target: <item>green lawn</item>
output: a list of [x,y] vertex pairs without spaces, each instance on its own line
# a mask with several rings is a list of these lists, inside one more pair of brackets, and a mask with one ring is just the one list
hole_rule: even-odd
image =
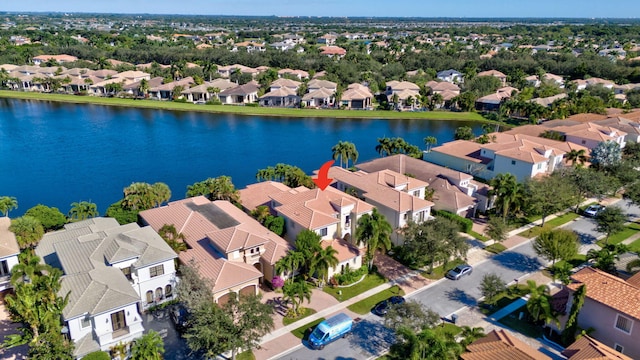
[[639,251],[640,253],[640,239],[638,239],[631,243],[629,246],[630,251],[638,253]]
[[40,100],[74,103],[85,103],[116,106],[161,109],[184,111],[194,111],[218,113],[229,113],[249,115],[298,117],[356,118],[385,119],[415,119],[438,120],[449,120],[491,122],[477,113],[469,112],[432,111],[418,112],[374,111],[338,110],[316,109],[276,108],[243,106],[217,105],[200,105],[168,101],[140,100],[59,94],[47,94],[43,93],[0,90],[0,97],[9,98]]
[[307,330],[314,327],[321,322],[325,320],[325,318],[321,318],[314,321],[304,325],[290,332],[299,339],[304,339],[307,334]]
[[373,273],[367,275],[362,281],[352,286],[346,287],[335,287],[324,286],[323,291],[335,297],[338,301],[343,301],[347,300],[368,290],[380,285],[384,284],[387,280],[382,276],[377,273]]
[[462,332],[462,328],[458,326],[451,323],[444,322],[439,325],[435,327],[434,328],[434,329],[436,333],[447,334],[447,333],[452,335],[455,336]]
[[480,309],[482,313],[489,316],[501,309],[510,304],[514,301],[523,296],[526,292],[527,285],[523,284],[516,285],[511,285],[508,290],[496,296],[496,301],[495,305],[491,306],[483,302],[480,305]]
[[431,273],[429,273],[425,271],[422,272],[422,276],[429,279],[436,280],[440,279],[444,277],[445,273],[457,266],[457,265],[464,264],[464,261],[460,259],[456,259],[452,261],[450,261],[446,266],[442,267],[444,266],[435,267]]
[[[640,232],[640,224],[634,223],[625,227],[621,232],[611,235],[608,240],[608,244],[617,244]],[[605,239],[602,239],[597,242],[598,246],[604,247],[605,243]]]
[[528,238],[532,238],[537,236],[544,230],[549,230],[555,228],[559,226],[567,223],[579,217],[581,215],[571,211],[569,212],[557,217],[550,220],[546,221],[544,227],[540,226],[535,226],[518,234],[519,235]]
[[252,351],[247,351],[237,354],[236,359],[237,360],[254,360],[256,359],[254,353],[253,355]]
[[[543,333],[543,329],[539,326],[534,325],[526,320],[527,316],[526,306],[523,306],[512,313],[499,320],[500,323],[510,328],[515,331],[519,332],[529,337],[533,338],[537,338],[541,337]],[[526,313],[522,320],[517,319],[521,311],[522,312]]]
[[405,292],[396,285],[394,286],[353,304],[347,307],[350,310],[356,313],[363,315],[369,313],[375,304],[392,296],[397,295],[403,296]]
[[500,243],[495,243],[486,247],[485,246],[485,250],[494,254],[498,254],[508,249],[502,244]]
[[471,230],[467,233],[472,236],[476,239],[480,241],[485,242],[489,240],[490,239],[485,236],[480,234],[472,230]]
[[316,313],[316,310],[309,308],[302,308],[302,307],[297,310],[300,312],[299,316],[298,316],[294,318],[286,316],[285,317],[284,316],[282,321],[285,326],[302,319]]

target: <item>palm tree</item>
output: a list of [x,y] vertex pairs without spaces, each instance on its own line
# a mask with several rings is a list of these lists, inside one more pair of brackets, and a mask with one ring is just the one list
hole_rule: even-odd
[[350,159],[354,164],[357,160],[359,155],[354,144],[350,142],[343,141],[339,141],[336,145],[332,147],[331,151],[332,151],[334,160],[340,159],[340,166],[348,168]]
[[461,335],[463,339],[460,344],[465,347],[474,342],[476,340],[485,337],[484,328],[480,327],[475,327],[463,326]]
[[160,334],[152,330],[150,331],[134,341],[131,351],[131,360],[162,360],[165,351],[164,347],[164,343]]
[[310,271],[312,273],[317,273],[323,283],[327,281],[326,277],[329,269],[334,267],[338,265],[339,261],[337,257],[338,251],[331,246],[327,246],[327,247],[319,251],[313,259],[311,264]]
[[187,246],[185,242],[185,235],[178,232],[173,224],[164,224],[158,231],[158,233],[173,250],[177,253],[187,250]]
[[306,281],[302,280],[288,283],[283,286],[283,299],[286,301],[291,301],[293,305],[293,317],[298,317],[298,312],[299,306],[303,303],[305,299],[310,303],[311,297],[311,289],[309,285]]
[[166,184],[161,182],[157,182],[151,185],[153,196],[153,202],[155,207],[159,207],[163,203],[168,201],[171,197],[171,192],[169,186]]
[[573,149],[567,153],[566,156],[567,161],[571,161],[571,164],[579,166],[584,165],[588,159],[586,155],[586,150],[584,149],[576,150],[578,149]]
[[506,221],[507,215],[513,206],[516,211],[522,203],[524,191],[523,185],[517,182],[517,178],[513,174],[507,173],[497,174],[497,176],[489,182],[493,189],[490,195],[496,195],[497,208],[502,211],[503,221]]
[[36,218],[31,216],[26,215],[12,220],[9,230],[15,234],[18,243],[21,249],[29,248],[35,246],[40,240],[44,234],[44,229],[40,221]]
[[424,138],[424,142],[426,147],[426,151],[429,152],[431,151],[432,146],[436,145],[437,143],[437,138],[433,136],[428,136]]
[[433,329],[425,329],[416,334],[413,330],[402,326],[397,332],[398,340],[391,348],[390,354],[392,359],[403,359],[414,360],[431,359],[456,360],[463,350],[462,346],[456,342],[454,336],[446,332],[437,332]]
[[149,83],[147,79],[142,79],[140,82],[139,91],[143,96],[145,99],[147,96],[148,92],[150,89]]
[[19,263],[14,266],[11,271],[11,282],[14,284],[22,282],[32,282],[37,276],[41,276],[48,267],[48,266],[40,262],[40,258],[31,251],[24,251],[19,254]]
[[358,221],[355,237],[359,243],[360,241],[367,246],[366,255],[369,269],[371,269],[373,265],[373,259],[376,251],[379,249],[384,252],[392,248],[392,244],[390,238],[392,232],[392,228],[388,221],[384,217],[375,207],[371,214],[364,214]]
[[5,217],[7,217],[9,211],[13,210],[18,208],[18,203],[16,198],[14,197],[7,196],[3,196],[1,197],[0,198],[0,212],[2,212]]
[[529,295],[529,299],[527,302],[526,307],[529,313],[532,317],[534,321],[544,320],[547,323],[556,318],[553,315],[550,299],[550,295],[548,293],[548,289],[546,285],[537,285],[535,281],[531,280],[527,280],[527,291]]
[[303,264],[305,260],[304,256],[301,252],[297,251],[289,251],[286,255],[277,261],[275,265],[275,270],[277,274],[284,274],[286,271],[288,274],[288,280],[293,283],[293,275],[298,268]]
[[375,149],[382,157],[390,155],[393,153],[393,146],[392,139],[385,137],[383,138],[378,138],[378,144]]
[[439,93],[433,93],[435,94],[431,95],[431,99],[429,108],[432,110],[434,109],[444,101],[443,96]]
[[68,215],[71,221],[79,221],[94,217],[99,215],[97,210],[97,206],[95,203],[84,201],[79,202],[74,202],[71,204],[71,208]]

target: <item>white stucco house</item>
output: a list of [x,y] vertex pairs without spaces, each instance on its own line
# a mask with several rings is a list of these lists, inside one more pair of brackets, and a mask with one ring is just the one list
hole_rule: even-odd
[[8,229],[11,224],[11,221],[9,217],[0,217],[0,293],[11,288],[10,280],[11,270],[15,265],[19,263],[18,257],[20,250],[15,235]]
[[151,227],[141,227],[135,223],[120,226],[114,218],[95,218],[65,225],[64,229],[45,234],[35,250],[37,255],[46,263],[63,271],[60,295],[70,294],[69,301],[63,312],[63,319],[75,344],[74,355],[80,357],[96,350],[108,350],[120,342],[127,343],[141,336],[144,330],[141,313],[145,308],[173,299],[175,295],[176,279],[174,261],[178,256]]

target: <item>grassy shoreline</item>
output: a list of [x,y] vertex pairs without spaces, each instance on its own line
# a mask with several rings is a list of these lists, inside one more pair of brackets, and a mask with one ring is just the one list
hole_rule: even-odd
[[79,104],[88,104],[127,107],[166,110],[229,114],[283,117],[328,118],[375,119],[422,120],[437,120],[472,121],[486,123],[493,123],[477,113],[467,112],[432,111],[422,112],[374,111],[313,109],[273,108],[224,105],[199,105],[188,103],[181,103],[169,101],[141,100],[72,95],[64,94],[54,94],[31,92],[23,92],[4,90],[0,90],[0,98],[6,98],[26,100],[49,101]]

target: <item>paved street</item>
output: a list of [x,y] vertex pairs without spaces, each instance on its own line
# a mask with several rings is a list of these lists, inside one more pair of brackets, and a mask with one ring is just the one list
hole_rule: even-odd
[[[474,266],[473,274],[458,281],[443,279],[432,285],[407,296],[410,299],[414,299],[437,312],[442,316],[447,316],[467,306],[473,306],[477,304],[477,299],[481,296],[478,285],[484,275],[488,273],[497,273],[504,281],[511,282],[524,275],[537,270],[543,265],[535,255],[529,242],[512,249]],[[334,359],[338,360],[355,359],[367,359],[388,348],[394,341],[393,333],[382,326],[381,320],[373,315],[369,315],[355,327],[354,334],[346,339],[341,339],[325,347],[322,351],[312,350],[305,346],[279,358],[284,360],[305,359]]]

